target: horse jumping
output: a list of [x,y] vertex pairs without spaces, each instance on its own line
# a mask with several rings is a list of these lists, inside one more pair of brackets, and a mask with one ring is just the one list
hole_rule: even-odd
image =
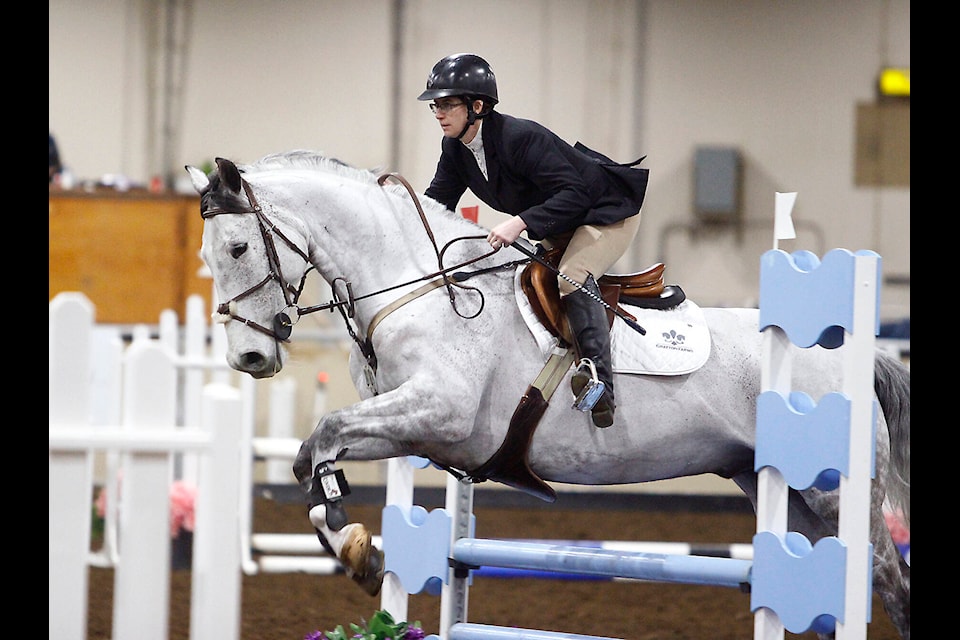
[[[347,565],[347,573],[373,595],[379,591],[383,571],[382,556],[361,523],[348,523],[342,504],[342,473],[334,469],[337,460],[378,460],[407,455],[423,456],[455,474],[476,478],[503,443],[519,401],[543,369],[547,356],[518,302],[516,273],[530,260],[510,247],[491,252],[484,241],[486,230],[431,201],[367,172],[312,152],[294,151],[265,157],[247,166],[220,159],[211,175],[187,166],[205,219],[201,255],[211,270],[220,304],[214,317],[226,324],[228,365],[255,378],[271,377],[282,369],[292,329],[301,314],[322,310],[339,311],[354,342],[349,368],[361,401],[324,415],[298,454],[293,469],[310,506],[310,518],[323,544]],[[669,376],[617,372],[618,408],[612,428],[594,429],[587,414],[571,408],[567,396],[548,404],[530,441],[525,463],[537,480],[589,485],[637,483],[709,473],[733,480],[756,505],[757,475],[753,469],[762,346],[757,309],[702,308],[709,339],[709,355],[694,370]],[[910,638],[910,571],[893,542],[882,509],[885,501],[909,519],[909,368],[878,349],[874,364],[875,388],[882,411],[876,426],[876,472],[871,499],[874,589],[904,639]],[[789,527],[812,542],[837,533],[838,492],[811,489],[789,492]],[[842,367],[837,350],[814,347],[795,355],[793,388],[816,398],[841,386]],[[330,304],[304,308],[297,302],[308,271],[316,270],[335,292]],[[570,370],[564,370],[559,386],[569,388]],[[629,340],[654,341],[654,331]]]

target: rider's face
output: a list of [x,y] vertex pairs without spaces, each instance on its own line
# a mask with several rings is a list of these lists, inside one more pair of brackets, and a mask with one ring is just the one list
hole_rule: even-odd
[[431,107],[435,112],[435,117],[438,121],[443,131],[444,136],[455,138],[459,135],[467,123],[468,105],[461,97],[455,96],[436,99]]

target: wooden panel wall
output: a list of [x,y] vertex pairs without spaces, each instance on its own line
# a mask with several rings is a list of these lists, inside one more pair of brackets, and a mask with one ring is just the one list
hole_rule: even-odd
[[186,296],[196,293],[204,296],[206,307],[210,306],[211,279],[197,275],[203,264],[198,255],[202,230],[198,197],[177,195],[159,195],[146,192],[79,191],[58,191],[51,187],[49,198],[49,298],[63,291],[83,292],[95,305],[97,322],[124,324],[157,324],[161,310],[172,309],[184,318]]

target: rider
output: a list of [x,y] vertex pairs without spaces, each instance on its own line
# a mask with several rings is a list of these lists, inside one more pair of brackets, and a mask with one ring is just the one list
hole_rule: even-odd
[[[615,406],[607,313],[599,301],[600,291],[596,281],[622,256],[638,232],[648,170],[620,164],[578,143],[573,147],[539,123],[494,111],[498,96],[495,76],[487,61],[477,55],[459,52],[436,62],[418,99],[428,102],[444,134],[436,172],[425,194],[454,211],[466,188],[494,209],[512,216],[490,230],[487,240],[495,250],[515,242],[522,231],[548,248],[567,246],[559,262],[559,272],[573,281],[557,277],[561,300],[580,361],[571,383],[575,397],[598,380],[606,387],[591,409],[593,424],[601,428],[613,425]],[[592,376],[589,361],[595,366],[597,376]]]

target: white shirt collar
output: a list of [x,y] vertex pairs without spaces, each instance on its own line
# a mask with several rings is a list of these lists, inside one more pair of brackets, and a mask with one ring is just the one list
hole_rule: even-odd
[[468,143],[462,143],[475,153],[478,151],[482,152],[483,148],[482,137],[482,125],[483,121],[481,119],[479,122],[480,125],[477,130],[476,134],[472,140]]

